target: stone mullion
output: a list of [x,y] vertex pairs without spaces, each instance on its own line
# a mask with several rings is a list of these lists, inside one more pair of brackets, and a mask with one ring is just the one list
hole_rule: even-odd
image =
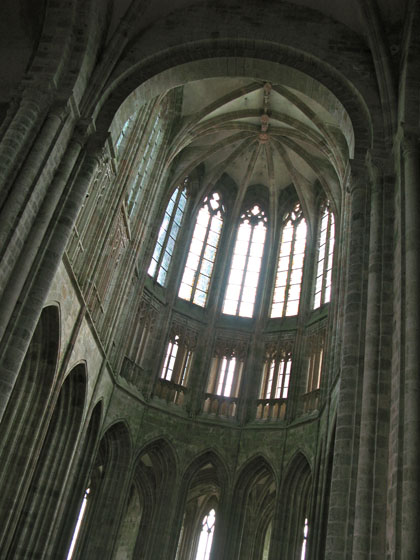
[[364,271],[366,267],[366,235],[368,230],[367,215],[368,198],[362,175],[352,178],[350,186],[350,213],[351,227],[349,233],[348,260],[341,364],[334,460],[332,476],[325,558],[340,558],[344,560],[351,557],[355,501],[355,487],[354,480],[358,457],[358,445],[360,422],[360,414],[359,405],[361,397],[361,385],[363,369],[363,338],[364,334],[363,317],[365,305],[365,286]]
[[36,246],[40,243],[41,247],[36,254],[36,258],[29,274],[24,264],[26,257],[22,263],[23,275],[29,277],[22,291],[18,289],[19,302],[16,306],[1,344],[0,366],[2,373],[2,386],[0,406],[0,416],[2,416],[8,401],[43,306],[49,292],[51,284],[62,257],[80,208],[86,195],[87,189],[99,162],[100,153],[97,149],[92,153],[87,152],[84,157],[84,162],[73,180],[68,180],[82,148],[83,139],[75,139],[71,143],[53,183],[50,194],[41,210],[37,229],[32,240]]
[[403,424],[402,481],[401,558],[414,558],[420,556],[420,510],[419,506],[420,484],[420,377],[419,373],[420,363],[420,246],[420,147],[419,140],[420,136],[417,132],[413,134],[406,134],[402,146],[402,158],[404,181],[403,187],[404,191],[404,253],[403,290],[404,366],[402,383],[403,397],[403,408],[400,412],[400,417]]
[[386,498],[386,468],[381,467],[381,461],[376,460],[379,452],[381,458],[386,455],[386,449],[381,449],[381,441],[388,441],[389,411],[388,393],[384,392],[383,368],[381,357],[381,332],[383,263],[383,185],[380,178],[372,187],[370,243],[366,322],[365,368],[363,382],[361,413],[361,424],[359,456],[357,475],[356,502],[356,511],[353,555],[359,559],[381,559],[386,556],[384,532],[374,528],[379,527],[385,528]]

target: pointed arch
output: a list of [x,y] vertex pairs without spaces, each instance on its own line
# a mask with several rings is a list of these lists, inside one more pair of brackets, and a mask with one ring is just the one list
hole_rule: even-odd
[[65,486],[70,474],[70,468],[77,440],[80,432],[84,410],[87,388],[87,378],[84,364],[76,365],[63,382],[36,466],[9,552],[10,556],[22,554],[29,557],[44,557],[51,531]]
[[90,490],[80,540],[73,558],[77,559],[88,558],[111,558],[120,519],[120,514],[124,501],[125,492],[132,454],[132,443],[128,427],[125,421],[119,420],[108,426],[99,443],[98,449],[90,470],[90,477],[87,488]]
[[58,305],[51,305],[43,309],[20,371],[1,423],[1,445],[2,463],[0,469],[0,490],[3,506],[0,512],[0,548],[6,550],[10,542],[20,514],[38,454],[44,437],[49,414],[48,405],[53,397],[53,390],[55,386],[60,342],[60,318]]
[[197,215],[184,270],[178,293],[179,297],[202,307],[206,307],[215,262],[224,221],[225,211],[221,193],[215,188],[202,202],[201,207]]
[[208,449],[192,460],[185,470],[181,481],[177,511],[182,513],[178,522],[178,542],[173,544],[177,547],[176,560],[188,560],[195,557],[197,551],[203,518],[211,509],[215,509],[216,515],[215,537],[213,541],[213,555],[217,558],[217,548],[222,544],[225,525],[224,520],[225,516],[223,500],[226,494],[228,479],[228,473],[223,460],[215,450]]
[[277,492],[277,481],[275,472],[270,463],[262,454],[257,454],[244,464],[238,474],[233,495],[233,501],[235,505],[235,510],[239,512],[231,529],[229,541],[230,557],[239,557],[244,560],[260,560],[263,553],[266,535],[273,518]]
[[92,408],[90,415],[86,421],[87,427],[80,446],[81,450],[75,459],[74,466],[71,470],[71,478],[66,485],[63,498],[61,499],[60,512],[57,516],[59,521],[56,525],[50,547],[59,558],[64,558],[68,553],[71,545],[75,546],[76,544],[82,519],[79,520],[82,498],[88,485],[89,472],[90,466],[93,460],[94,452],[99,438],[100,428],[103,418],[103,401],[99,400]]
[[293,455],[286,468],[280,492],[282,497],[282,503],[288,506],[281,509],[279,536],[281,540],[281,549],[286,558],[300,558],[304,536],[305,520],[308,520],[309,526],[309,535],[311,524],[310,514],[312,481],[312,471],[309,463],[304,453],[300,450]]
[[[130,553],[139,558],[155,557],[158,551],[162,549],[162,534],[163,528],[169,526],[171,507],[175,499],[174,490],[177,473],[177,458],[173,446],[164,438],[159,438],[147,443],[138,455],[135,465],[126,506],[126,512],[120,534],[124,532],[124,521],[133,515],[133,510],[137,509],[137,517],[135,521],[137,532],[131,529],[132,538],[129,543],[125,542],[124,547],[130,547]],[[121,544],[125,539],[120,539]]]

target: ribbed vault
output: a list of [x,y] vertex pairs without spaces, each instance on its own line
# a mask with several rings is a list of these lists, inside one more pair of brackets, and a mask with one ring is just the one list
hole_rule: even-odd
[[212,78],[188,83],[179,88],[183,116],[172,144],[167,164],[175,162],[173,177],[175,183],[200,165],[204,166],[203,190],[207,191],[216,184],[223,174],[229,175],[244,193],[250,185],[263,185],[268,188],[271,200],[275,205],[282,190],[293,184],[304,207],[309,215],[314,211],[316,191],[314,184],[319,184],[328,198],[338,205],[340,198],[340,186],[344,181],[347,165],[352,149],[352,138],[343,134],[337,116],[303,93],[282,84],[242,78]]

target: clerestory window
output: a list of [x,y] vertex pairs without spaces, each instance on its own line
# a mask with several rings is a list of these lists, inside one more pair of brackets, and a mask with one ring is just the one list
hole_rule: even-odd
[[163,123],[159,112],[156,117],[144,146],[143,154],[139,163],[136,174],[129,190],[127,200],[127,206],[128,214],[132,217],[138,206],[143,191],[155,166],[163,134]]
[[207,301],[208,293],[219,241],[221,231],[223,224],[224,210],[219,192],[214,192],[213,194],[205,198],[202,206],[198,214],[180,287],[178,295],[182,298],[204,307]]
[[242,372],[243,361],[238,359],[235,355],[231,354],[227,355],[214,357],[207,389],[207,392],[215,395],[227,397],[236,397],[238,396]]
[[283,223],[274,292],[272,302],[271,317],[276,317],[293,316],[298,314],[301,290],[306,240],[307,227],[300,204],[296,204],[292,211],[286,215]]
[[241,215],[230,271],[223,307],[223,313],[231,315],[246,317],[253,317],[256,296],[265,243],[267,218],[264,211],[257,204]]
[[119,157],[123,152],[128,139],[133,128],[138,115],[138,111],[134,112],[125,122],[116,142],[115,149]]
[[260,398],[265,399],[283,399],[287,398],[288,394],[290,379],[291,368],[292,364],[290,352],[286,352],[279,355],[268,356],[265,362],[260,394]]
[[313,307],[315,309],[330,301],[331,293],[332,272],[335,234],[335,230],[334,215],[328,203],[323,206],[318,237],[316,270],[315,285]]
[[161,286],[165,285],[168,272],[176,241],[182,222],[187,200],[187,191],[186,186],[188,182],[188,176],[184,181],[183,185],[179,185],[173,193],[165,211],[165,214],[159,232],[151,262],[147,273],[154,278]]
[[323,360],[323,356],[325,340],[325,331],[321,331],[316,333],[309,338],[308,343],[309,348],[307,372],[306,391],[308,393],[320,389]]
[[173,382],[182,385],[186,384],[192,360],[192,350],[186,347],[181,341],[180,337],[176,335],[169,341],[160,377],[165,380]]

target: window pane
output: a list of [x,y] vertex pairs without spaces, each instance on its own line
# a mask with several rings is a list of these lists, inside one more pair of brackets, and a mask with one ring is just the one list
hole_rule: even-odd
[[[213,193],[210,197],[206,197],[203,202],[203,206],[198,213],[190,246],[187,261],[186,268],[184,272],[178,296],[184,299],[187,299],[198,305],[203,306],[205,305],[214,263],[216,256],[218,243],[222,224],[222,207],[219,193]],[[189,286],[189,292],[183,286]],[[214,215],[217,211],[218,216]]]
[[149,275],[156,279],[159,284],[165,285],[167,274],[182,220],[183,216],[183,210],[186,200],[186,188],[181,192],[180,185],[173,193],[167,206],[163,220],[160,228],[151,263],[148,270]]
[[305,249],[306,243],[306,235],[307,227],[299,203],[294,208],[285,218],[281,237],[275,285],[272,302],[271,317],[291,316],[297,314],[299,306]]
[[319,227],[317,253],[316,274],[316,279],[314,289],[314,296],[313,307],[316,308],[323,304],[330,301],[331,287],[331,276],[332,262],[334,247],[334,237],[335,233],[334,216],[328,202],[323,209]]
[[[258,284],[266,233],[265,217],[264,212],[256,205],[251,209],[246,211],[241,217],[241,222],[237,234],[226,293],[223,308],[223,312],[229,314],[236,314],[246,317],[252,317],[256,295],[256,291]],[[228,304],[229,300],[234,301],[239,303],[239,305]]]

